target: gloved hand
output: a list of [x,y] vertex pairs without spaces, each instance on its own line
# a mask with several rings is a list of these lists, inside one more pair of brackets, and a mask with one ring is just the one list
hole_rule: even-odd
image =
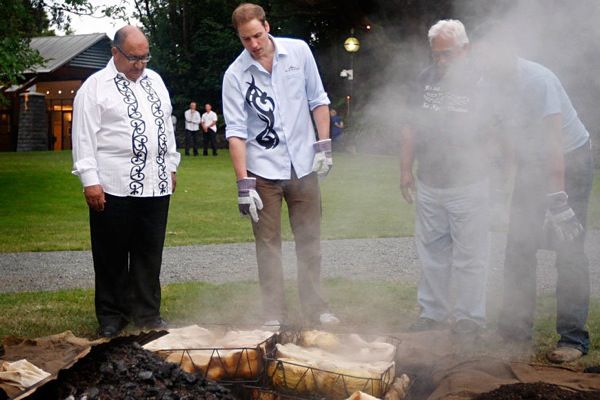
[[563,191],[554,193],[547,194],[547,199],[548,207],[545,218],[544,225],[544,233],[548,233],[550,229],[560,241],[572,241],[580,235],[583,231],[583,226],[578,220],[574,212],[568,204],[568,195]]
[[333,163],[332,154],[332,148],[331,139],[324,139],[312,144],[316,154],[314,159],[312,171],[317,173],[319,177],[326,177],[332,167]]
[[259,219],[258,214],[258,210],[262,210],[263,206],[262,200],[256,190],[256,178],[250,178],[246,177],[237,181],[238,191],[238,208],[242,216],[250,216],[254,222],[258,222]]

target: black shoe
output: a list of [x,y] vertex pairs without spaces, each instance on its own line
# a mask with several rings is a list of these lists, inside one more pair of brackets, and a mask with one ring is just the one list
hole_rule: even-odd
[[480,333],[482,329],[482,327],[474,321],[469,319],[461,319],[456,322],[452,327],[452,332],[456,334],[463,335],[476,335]]
[[164,319],[160,317],[156,317],[156,318],[143,322],[136,323],[136,326],[141,329],[158,330],[168,329],[169,325],[168,324]]
[[413,332],[418,332],[432,330],[442,330],[448,328],[448,323],[444,321],[437,321],[429,318],[421,317],[408,328],[408,331]]
[[127,325],[127,322],[123,321],[121,323],[115,324],[108,324],[100,327],[98,331],[99,336],[107,338],[113,338],[119,335],[122,331]]

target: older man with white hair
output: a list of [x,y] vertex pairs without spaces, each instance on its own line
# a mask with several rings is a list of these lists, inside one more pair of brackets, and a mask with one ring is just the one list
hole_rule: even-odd
[[[418,290],[418,301],[421,308],[420,318],[409,328],[413,331],[449,328],[451,322],[454,333],[462,334],[477,334],[486,322],[486,301],[485,290],[489,248],[487,138],[483,126],[485,119],[480,76],[469,61],[469,41],[463,24],[457,20],[441,20],[430,28],[428,35],[433,63],[420,74],[412,94],[412,112],[407,125],[401,131],[401,188],[403,196],[408,203],[413,203],[413,195],[416,195],[416,214],[415,237],[417,250],[422,264],[422,272]],[[455,303],[451,304],[450,287],[456,287]],[[413,175],[413,164],[417,162],[416,178]]]

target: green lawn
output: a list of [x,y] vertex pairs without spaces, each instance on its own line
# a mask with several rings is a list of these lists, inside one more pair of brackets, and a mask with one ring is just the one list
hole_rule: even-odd
[[[78,179],[71,174],[71,152],[0,153],[0,252],[9,252],[90,249],[87,210]],[[322,221],[323,239],[372,237],[409,236],[413,230],[414,206],[408,205],[401,199],[398,182],[398,162],[393,156],[355,155],[335,153],[335,167],[322,184],[323,223]],[[252,241],[252,234],[249,221],[238,216],[235,180],[228,153],[222,150],[218,157],[183,157],[178,173],[178,189],[172,200],[167,231],[167,246]],[[600,228],[600,174],[596,174],[593,196],[590,205],[590,227]],[[286,239],[292,238],[286,218],[283,218],[283,231]]]
[[[86,249],[90,248],[87,209],[78,178],[71,174],[71,152],[0,153],[0,252],[9,252]],[[393,157],[336,154],[335,167],[322,185],[323,199],[323,238],[377,237],[411,235],[413,227],[413,207],[405,205],[400,198],[397,176],[398,163]],[[252,234],[249,221],[238,216],[235,179],[227,151],[221,151],[218,157],[183,157],[178,173],[177,191],[172,199],[167,230],[167,246],[196,244],[252,241]],[[284,222],[284,235],[291,239],[288,223]]]
[[[28,337],[38,337],[69,330],[79,336],[94,337],[97,325],[94,315],[93,290],[65,290],[56,292],[0,294],[0,338],[9,335]],[[355,281],[337,278],[324,280],[323,285],[324,291],[330,302],[332,310],[341,317],[345,324],[357,331],[369,331],[393,333],[405,330],[418,314],[416,302],[416,287],[383,281]],[[255,326],[260,319],[260,293],[257,282],[239,282],[216,285],[202,282],[167,284],[163,289],[162,313],[172,324],[181,325],[193,323],[234,323],[238,326],[250,324]],[[557,337],[554,331],[555,303],[551,295],[539,299],[535,329],[536,359],[543,362],[545,352],[555,344]],[[600,361],[600,336],[592,333],[591,353],[576,364],[580,367],[598,365]],[[300,319],[296,286],[292,281],[286,291],[291,323],[298,323]],[[600,299],[592,299],[589,322],[589,332],[600,332]],[[497,320],[497,309],[490,305],[489,316],[490,321]],[[494,353],[495,349],[484,348],[481,344],[473,352],[479,351],[484,354]]]

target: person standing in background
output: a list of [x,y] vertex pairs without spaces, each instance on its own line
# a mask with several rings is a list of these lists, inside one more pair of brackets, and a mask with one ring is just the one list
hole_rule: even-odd
[[199,132],[201,119],[201,115],[196,109],[197,106],[195,102],[191,102],[189,109],[185,111],[184,115],[185,119],[185,155],[189,157],[189,149],[191,144],[193,147],[193,152],[194,156],[198,156],[198,147],[197,143],[198,139],[197,137]]
[[205,106],[205,111],[202,115],[201,120],[203,132],[203,156],[208,156],[208,146],[209,141],[212,149],[212,155],[217,157],[216,138],[217,126],[218,118],[217,114],[212,110],[211,104],[207,103]]
[[338,141],[343,132],[344,124],[342,119],[337,113],[336,109],[330,109],[330,123],[331,137],[334,142]]
[[176,171],[181,157],[177,151],[171,118],[172,109],[169,94],[160,76],[146,67],[150,59],[148,40],[139,28],[126,25],[115,33],[112,50],[112,57],[107,66],[86,80],[75,97],[73,113],[73,174],[80,177],[89,211],[92,252],[95,275],[95,304],[100,336],[115,337],[132,320],[140,328],[161,329],[167,326],[160,314],[161,295],[160,276],[162,257],[170,198],[176,187]]
[[[325,177],[332,165],[329,111],[329,100],[322,84],[315,60],[307,44],[300,40],[274,37],[269,34],[270,27],[262,7],[244,2],[233,11],[232,22],[244,50],[225,72],[222,91],[226,132],[238,188],[238,204],[241,214],[250,216],[256,243],[258,271],[266,326],[279,326],[286,318],[283,270],[281,256],[281,213],[282,199],[286,200],[296,247],[300,303],[304,315],[309,321],[324,324],[336,324],[340,320],[330,312],[321,292],[320,283],[321,262],[320,233],[321,203],[318,175]],[[318,138],[316,141],[311,114],[316,124]]]

